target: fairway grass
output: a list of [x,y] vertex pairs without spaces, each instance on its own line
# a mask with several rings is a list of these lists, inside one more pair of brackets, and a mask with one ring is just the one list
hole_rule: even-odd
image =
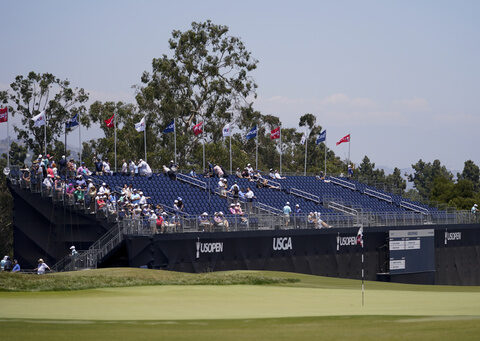
[[[360,281],[288,273],[252,271],[224,272],[198,275],[135,269],[126,269],[123,275],[162,278],[159,285],[152,285],[100,288],[84,290],[32,292],[0,292],[0,340],[55,340],[70,339],[104,340],[113,338],[139,340],[163,339],[186,340],[311,340],[315,339],[342,340],[400,340],[409,339],[434,340],[450,338],[456,340],[476,340],[480,334],[480,287],[428,286],[372,282],[366,282],[365,305],[361,305]],[[122,277],[122,269],[105,270],[51,275],[80,279],[91,276]],[[228,280],[221,286],[222,279],[263,278],[262,285],[236,284]],[[183,285],[185,279],[190,279],[194,285]],[[203,285],[212,280],[215,284]]]

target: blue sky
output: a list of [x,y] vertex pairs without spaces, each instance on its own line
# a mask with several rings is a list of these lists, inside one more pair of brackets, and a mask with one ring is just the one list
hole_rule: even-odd
[[[480,44],[480,1],[249,1],[180,1],[172,2],[150,1],[3,1],[0,5],[2,16],[2,55],[0,61],[0,89],[5,89],[15,76],[31,71],[50,72],[61,78],[71,79],[72,85],[86,88],[92,99],[134,101],[132,85],[138,84],[143,70],[150,70],[151,60],[169,52],[167,42],[173,29],[186,30],[192,21],[210,20],[229,26],[231,35],[240,36],[259,64],[253,75],[259,87],[255,107],[263,113],[280,116],[285,126],[297,126],[300,115],[308,112],[317,115],[317,120],[328,132],[328,143],[342,158],[346,157],[348,148],[346,143],[336,148],[333,143],[348,133],[352,134],[351,151],[352,161],[359,163],[365,154],[378,165],[404,168],[421,159],[431,161],[438,158],[451,169],[462,170],[464,161],[470,159],[480,164],[480,115],[478,107]],[[97,128],[81,134],[91,139],[101,133]],[[6,128],[1,126],[0,133],[6,136]]]

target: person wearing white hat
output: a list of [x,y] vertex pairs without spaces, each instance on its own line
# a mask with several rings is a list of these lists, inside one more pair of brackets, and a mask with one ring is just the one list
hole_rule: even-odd
[[209,220],[207,212],[203,212],[198,218],[198,225],[202,232],[211,232],[212,230],[213,225],[211,221]]
[[317,228],[319,229],[323,227],[328,228],[332,227],[329,225],[321,219],[321,213],[319,212],[315,212],[315,217],[316,223],[315,228]]
[[47,269],[50,270],[51,270],[49,266],[46,264],[42,258],[41,257],[38,261],[37,269],[36,267],[34,270],[35,271],[37,271],[37,274],[40,275],[44,274]]
[[72,245],[70,248],[71,252],[71,256],[76,256],[78,253],[76,250],[75,246]]
[[479,212],[478,207],[479,206],[475,203],[472,207],[471,209],[471,213],[475,215]]
[[288,226],[290,221],[290,216],[292,209],[291,211],[290,203],[288,202],[286,202],[285,206],[283,208],[283,212],[285,220],[285,226]]

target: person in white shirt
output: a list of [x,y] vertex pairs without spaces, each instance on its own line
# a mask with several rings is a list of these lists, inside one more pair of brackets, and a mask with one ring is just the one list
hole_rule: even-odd
[[252,167],[251,168],[251,164],[247,164],[247,167],[246,168],[250,176],[253,176],[254,171]]
[[98,195],[102,195],[106,192],[107,188],[106,187],[106,183],[102,183],[102,184],[98,190],[97,193]]
[[103,173],[107,175],[113,175],[113,172],[111,171],[109,162],[106,160],[104,160],[103,163]]
[[38,272],[36,273],[40,275],[44,274],[47,269],[50,270],[51,270],[49,266],[45,263],[44,263],[43,259],[39,258],[37,267],[33,270]]
[[281,177],[280,172],[279,174],[278,170],[275,170],[275,171],[274,175],[275,179],[285,179],[285,177]]
[[130,160],[129,165],[129,171],[131,176],[133,177],[135,174],[135,168],[136,166],[133,160]]
[[128,167],[127,163],[125,159],[123,159],[122,167],[121,171],[123,175],[127,175],[128,173]]

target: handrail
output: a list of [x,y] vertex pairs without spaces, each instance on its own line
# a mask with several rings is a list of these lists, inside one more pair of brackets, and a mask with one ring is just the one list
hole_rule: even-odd
[[356,186],[355,184],[348,181],[346,181],[342,179],[334,177],[329,177],[329,180],[333,183],[341,186],[344,187],[354,190],[356,190]]
[[352,216],[358,216],[358,211],[352,208],[333,201],[329,201],[331,202],[328,202],[327,207]]
[[207,186],[206,182],[200,180],[190,176],[181,173],[177,173],[176,176],[177,180],[188,183],[192,185],[200,188],[204,190],[208,189],[207,188]]
[[311,194],[313,193],[306,192],[296,188],[291,188],[289,193],[306,199],[314,202],[318,204],[320,203],[320,197],[317,195]]
[[364,194],[386,201],[392,204],[393,200],[392,196],[379,192],[369,188],[366,188],[364,192]]
[[400,203],[400,206],[413,211],[427,215],[430,213],[428,209],[425,208],[412,203],[404,200],[403,199]]
[[258,208],[259,210],[263,210],[276,215],[280,215],[283,214],[283,211],[279,209],[268,205],[260,202],[254,202],[254,207]]

